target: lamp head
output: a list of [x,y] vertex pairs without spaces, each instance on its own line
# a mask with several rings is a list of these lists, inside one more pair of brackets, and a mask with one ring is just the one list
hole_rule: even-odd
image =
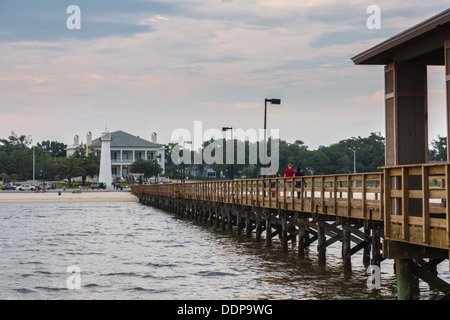
[[281,103],[281,99],[266,99],[266,102],[270,102],[271,104],[275,104],[280,105]]

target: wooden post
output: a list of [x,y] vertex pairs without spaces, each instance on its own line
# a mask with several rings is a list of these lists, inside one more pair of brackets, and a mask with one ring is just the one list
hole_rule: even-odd
[[367,211],[366,194],[366,184],[367,184],[366,180],[366,176],[365,174],[361,174],[362,179],[361,183],[362,193],[362,204],[361,202],[362,209],[362,213],[365,220],[367,217]]
[[320,202],[321,208],[321,212],[325,214],[326,214],[325,201],[325,177],[323,176],[321,176],[321,192],[320,190],[321,198],[321,204]]
[[242,227],[241,218],[242,220],[241,213],[241,209],[239,208],[236,212],[236,220],[237,234],[240,235],[241,235]]
[[429,176],[428,167],[424,166],[422,166],[422,193],[423,191],[422,200],[422,216],[423,240],[424,244],[429,244],[430,242],[430,222],[429,199]]
[[351,215],[351,200],[352,196],[351,187],[351,175],[347,175],[347,216],[350,217]]
[[260,208],[256,208],[255,217],[255,222],[256,230],[255,228],[256,237],[256,241],[257,243],[261,242],[262,225],[261,224],[261,216],[260,212],[261,210]]
[[428,158],[427,86],[427,64],[418,62],[393,62],[385,67],[385,119],[386,143],[385,162],[386,166],[409,164],[426,163]]
[[270,213],[266,211],[266,220],[265,218],[266,226],[266,245],[269,246],[271,245],[271,237],[272,239],[271,230],[271,224]]
[[412,259],[395,259],[396,270],[397,282],[397,296],[398,300],[413,300],[414,296],[413,293],[413,263]]
[[232,217],[233,217],[234,205],[232,205],[231,208],[228,208],[227,213],[228,228],[229,232],[232,232],[233,228]]
[[[366,269],[370,264],[370,250],[371,246],[365,246],[363,250],[363,264]],[[370,238],[370,234],[369,221],[365,220],[364,223],[364,229],[365,239],[366,239]]]
[[372,254],[371,265],[375,265],[380,266],[381,260],[381,238],[378,233],[376,229],[372,229],[372,238],[371,236],[372,242],[371,241]]
[[[444,41],[444,45],[445,65],[445,71],[446,93],[446,108],[447,124],[446,122],[447,128],[447,137],[448,137],[450,137],[450,39]],[[447,161],[450,161],[450,139],[448,138],[447,141]],[[447,204],[448,206],[448,201]]]
[[344,220],[342,227],[342,254],[344,269],[346,271],[351,271],[351,241],[350,239],[351,233],[349,229],[349,225],[347,220],[345,217]]
[[333,178],[333,189],[332,194],[333,192],[333,198],[334,214],[337,215],[338,213],[337,196],[337,178],[335,175]]
[[287,226],[286,213],[281,211],[282,210],[278,210],[281,224],[281,232],[280,237],[283,249],[286,250],[288,249],[287,230]]
[[403,219],[402,222],[402,239],[406,241],[408,241],[409,237],[409,211],[408,204],[409,206],[408,185],[408,168],[404,167],[401,168],[402,172],[401,184],[402,190],[402,208],[401,206]]
[[221,223],[221,229],[224,230],[225,230],[226,220],[226,209],[223,205],[220,209]]
[[305,257],[306,241],[307,241],[306,232],[307,234],[306,228],[304,224],[300,222],[298,222],[299,234],[298,252],[298,256],[302,258]]
[[325,228],[323,224],[326,223],[321,219],[323,218],[318,218],[317,225],[318,243],[317,247],[318,253],[319,263],[321,264],[325,264],[326,260],[326,241]]
[[245,219],[246,233],[246,237],[249,238],[251,237],[252,227],[252,223],[250,217],[251,213],[248,209],[245,214]]
[[[446,206],[445,210],[446,216],[446,234],[447,246],[449,246],[450,248],[450,167],[447,163],[445,166],[445,178]],[[449,254],[450,256],[450,252],[449,250]]]

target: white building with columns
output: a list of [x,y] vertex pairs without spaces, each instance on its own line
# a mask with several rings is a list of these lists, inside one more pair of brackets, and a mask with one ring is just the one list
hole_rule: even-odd
[[[118,130],[120,131],[111,132],[110,152],[111,156],[111,169],[113,181],[117,177],[121,177],[124,179],[129,178],[131,174],[129,168],[134,161],[138,159],[151,160],[156,161],[162,168],[162,175],[165,171],[165,148],[161,145],[157,144],[157,136],[154,132],[151,137],[151,141],[146,140],[137,136]],[[67,151],[68,156],[73,153],[72,149],[77,147],[84,146],[87,153],[93,151],[99,156],[101,155],[102,142],[100,137],[92,140],[91,133],[88,131],[85,145],[80,145],[74,141],[74,145],[68,146]],[[75,139],[79,139],[77,135]]]

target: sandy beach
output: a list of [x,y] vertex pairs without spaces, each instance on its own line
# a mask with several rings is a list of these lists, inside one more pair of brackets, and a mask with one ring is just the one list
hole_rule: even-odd
[[51,190],[53,191],[37,192],[26,191],[22,192],[14,191],[0,191],[0,203],[47,203],[70,202],[138,202],[138,198],[128,191],[110,191],[84,190],[75,193],[71,190],[61,191],[63,190]]

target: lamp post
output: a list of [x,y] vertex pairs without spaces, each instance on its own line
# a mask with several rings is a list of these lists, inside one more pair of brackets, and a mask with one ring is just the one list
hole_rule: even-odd
[[35,157],[35,146],[32,146],[33,154],[33,184],[36,184],[35,177],[36,168]]
[[356,175],[356,151],[360,149],[360,147],[356,148],[349,148],[349,150],[351,150],[353,152],[354,156],[354,172]]
[[231,180],[234,180],[234,143],[233,132],[233,128],[231,127],[222,127],[222,131],[225,132],[229,130],[231,131],[231,137],[232,149],[232,153],[233,157],[231,165]]
[[[264,120],[264,165],[266,164],[267,148],[266,134],[267,124],[267,103],[270,103],[274,105],[280,105],[281,103],[281,99],[267,99],[266,97],[265,101]],[[266,177],[265,175],[264,177]]]
[[191,144],[192,146],[192,141],[183,141],[183,160],[182,164],[181,179],[181,183],[185,183],[185,169],[184,156],[185,148],[185,144]]

